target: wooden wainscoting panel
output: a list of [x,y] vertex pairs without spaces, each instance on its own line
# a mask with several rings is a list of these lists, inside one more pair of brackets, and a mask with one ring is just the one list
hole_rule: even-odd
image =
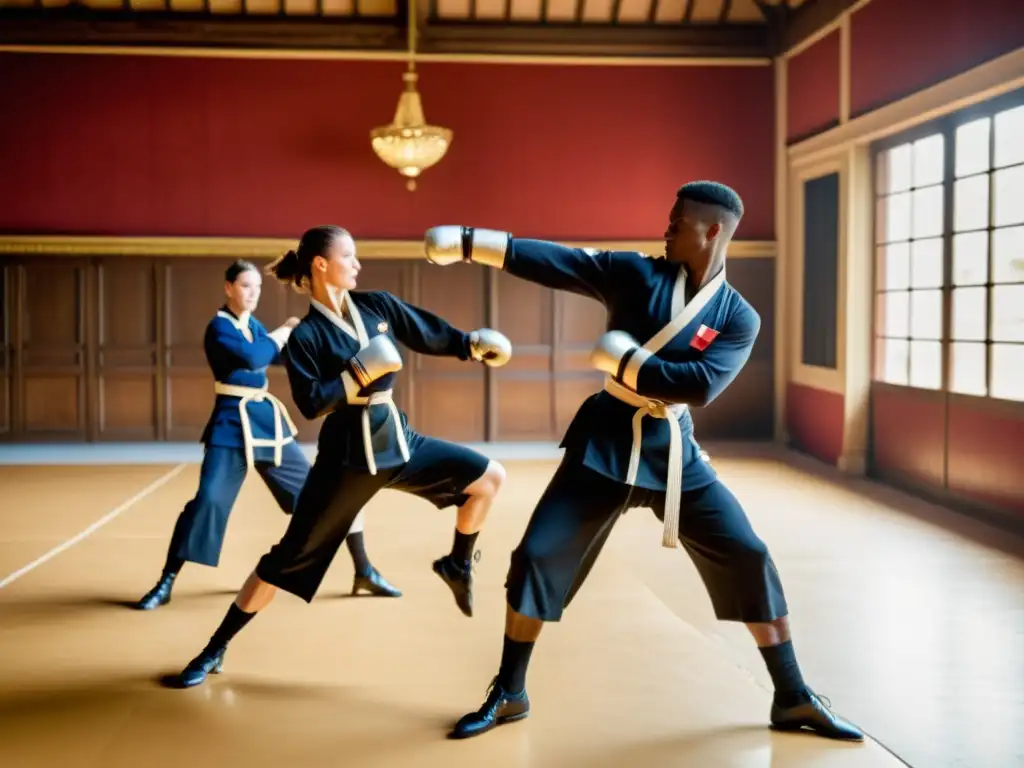
[[554,367],[555,393],[555,438],[560,439],[579,408],[588,397],[601,390],[604,376],[594,371],[589,362],[590,354],[596,342],[607,327],[607,311],[601,303],[589,298],[570,293],[556,292],[554,300],[555,322],[555,344]]
[[214,380],[208,369],[193,368],[185,369],[178,367],[173,373],[169,371],[166,387],[167,427],[167,440],[174,442],[191,442],[199,439],[210,415],[214,396],[213,390]]
[[169,259],[164,263],[165,309],[164,336],[160,341],[160,354],[164,356],[166,373],[165,388],[165,418],[167,439],[171,441],[187,441],[198,440],[209,417],[214,397],[213,387],[214,381],[205,358],[203,343],[206,327],[224,301],[224,270],[226,265],[221,259]]
[[[406,353],[406,368],[413,371],[412,382],[406,377],[405,386],[411,385],[411,404],[409,416],[416,429],[426,434],[453,441],[482,441],[486,439],[486,370],[482,364],[449,358]],[[442,317],[455,327],[468,331],[485,325],[485,267],[470,266],[442,269],[432,265],[418,263],[412,266],[412,291],[407,300]]]
[[21,438],[29,440],[68,440],[85,439],[87,433],[86,406],[87,309],[86,287],[88,262],[83,259],[54,258],[43,260],[23,260],[19,266],[21,299],[19,303],[20,358],[18,390],[21,395]]
[[11,381],[14,357],[12,339],[14,324],[10,321],[13,313],[12,268],[8,260],[0,260],[0,441],[11,439],[13,424],[12,392]]
[[[0,264],[0,440],[198,440],[209,416],[215,392],[202,345],[206,327],[224,301],[224,272],[230,256],[94,255],[82,250],[81,257],[10,254]],[[594,299],[550,290],[484,267],[465,264],[443,269],[409,257],[366,260],[359,278],[361,290],[384,290],[436,314],[462,330],[493,326],[513,341],[513,360],[500,369],[402,350],[405,365],[395,390],[395,400],[421,432],[456,441],[558,441],[582,402],[602,388],[602,376],[590,368],[589,353],[606,326],[606,309]],[[699,439],[771,437],[773,341],[773,258],[748,257],[730,262],[730,279],[762,317],[762,333],[746,368],[730,388],[708,409],[694,409]],[[290,316],[306,316],[310,299],[265,275],[258,318],[270,330]],[[285,369],[273,365],[269,371],[270,389],[288,406],[303,442],[315,442],[322,422],[304,419],[293,404]],[[254,262],[262,270],[271,260],[262,256]]]
[[156,304],[156,264],[150,259],[120,259],[107,257],[96,264],[97,321],[96,325],[95,366],[97,380],[95,432],[98,440],[154,440],[157,436],[157,415],[156,402],[158,346]]
[[553,368],[554,348],[554,293],[549,289],[496,271],[490,325],[509,337],[513,347],[512,358],[507,365],[490,373],[494,378],[491,439],[502,441],[543,441],[555,439]]

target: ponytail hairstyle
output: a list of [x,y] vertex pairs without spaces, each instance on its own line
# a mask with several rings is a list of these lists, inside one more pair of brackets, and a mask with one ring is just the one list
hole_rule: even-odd
[[240,275],[248,271],[253,271],[258,273],[259,271],[255,264],[242,259],[237,259],[225,270],[225,281],[234,284]]
[[280,282],[291,287],[299,293],[309,293],[311,289],[312,261],[317,256],[324,256],[334,240],[349,234],[346,229],[333,225],[322,225],[307,230],[303,234],[297,249],[289,251],[266,267],[266,273],[273,276]]

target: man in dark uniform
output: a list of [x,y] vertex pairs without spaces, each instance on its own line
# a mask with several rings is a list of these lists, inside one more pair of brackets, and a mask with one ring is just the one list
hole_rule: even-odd
[[791,641],[782,583],[766,546],[754,532],[743,509],[703,456],[694,436],[689,408],[707,406],[733,381],[747,361],[761,325],[756,311],[725,279],[726,250],[743,214],[743,203],[733,189],[714,182],[694,182],[682,186],[669,215],[664,260],[637,253],[575,249],[548,242],[516,238],[505,232],[454,226],[435,227],[425,234],[426,259],[442,266],[463,260],[483,264],[538,284],[595,298],[608,308],[608,330],[591,354],[592,365],[607,375],[603,391],[585,400],[563,439],[564,458],[534,512],[519,546],[514,550],[506,584],[508,608],[501,666],[482,707],[458,720],[452,738],[476,736],[500,724],[526,717],[530,706],[525,687],[527,664],[544,621],[558,621],[585,579],[620,514],[633,507],[650,507],[664,523],[663,546],[676,547],[681,543],[694,562],[720,620],[745,622],[758,644],[776,689],[769,721],[780,730],[810,729],[826,737],[862,741],[862,731],[832,712],[803,681]]

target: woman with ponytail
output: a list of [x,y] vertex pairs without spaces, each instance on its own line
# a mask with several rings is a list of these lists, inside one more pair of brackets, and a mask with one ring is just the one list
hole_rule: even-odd
[[440,508],[458,507],[452,550],[433,562],[433,570],[453,593],[457,606],[467,616],[472,616],[472,567],[475,541],[505,474],[501,465],[468,448],[417,433],[392,400],[392,387],[403,364],[395,340],[417,353],[504,365],[511,355],[511,345],[503,335],[487,328],[464,333],[439,317],[383,291],[355,291],[360,267],[353,238],[341,227],[323,226],[307,230],[299,244],[267,269],[276,279],[310,296],[310,310],[292,332],[282,353],[295,403],[306,418],[325,417],[320,430],[317,455],[285,535],[260,560],[204,649],[170,683],[188,687],[202,683],[210,672],[220,672],[228,642],[273,598],[278,588],[311,602],[343,539],[366,503],[385,487],[413,494]]
[[[296,429],[284,405],[267,390],[266,367],[281,363],[280,352],[300,320],[291,318],[270,333],[252,314],[258,306],[263,278],[254,264],[240,260],[230,265],[225,274],[226,302],[207,326],[203,347],[214,378],[215,403],[201,439],[205,449],[197,493],[179,515],[170,542],[162,574],[156,585],[135,606],[149,611],[170,603],[172,587],[185,561],[214,567],[218,564],[229,516],[250,468],[256,470],[285,514],[291,515],[311,465],[294,440]],[[364,590],[377,595],[398,597],[401,593],[388,583],[369,562],[363,540],[363,522],[360,516],[354,523],[346,540],[355,565],[353,593]]]

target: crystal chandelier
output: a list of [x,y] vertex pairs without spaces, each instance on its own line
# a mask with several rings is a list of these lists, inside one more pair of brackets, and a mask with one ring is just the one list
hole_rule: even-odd
[[381,160],[407,178],[406,187],[411,191],[416,190],[416,180],[422,172],[439,162],[445,156],[454,135],[450,129],[426,124],[421,98],[416,86],[418,75],[415,69],[416,1],[409,0],[409,57],[408,71],[403,74],[404,88],[391,124],[374,128],[370,133],[372,148]]

